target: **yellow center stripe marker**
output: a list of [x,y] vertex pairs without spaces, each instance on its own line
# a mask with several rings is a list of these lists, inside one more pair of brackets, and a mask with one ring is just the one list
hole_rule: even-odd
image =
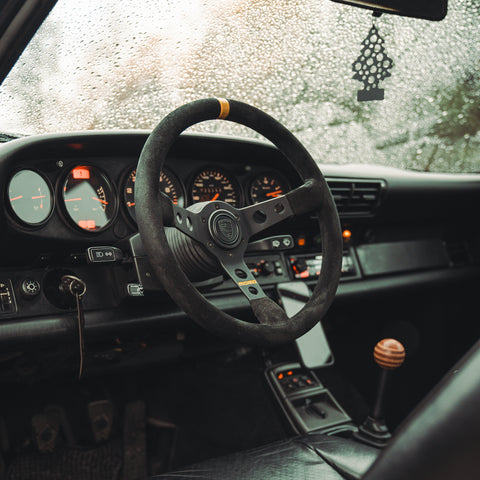
[[219,98],[217,99],[220,104],[220,111],[219,116],[216,118],[224,120],[229,116],[230,110],[230,105],[227,99]]

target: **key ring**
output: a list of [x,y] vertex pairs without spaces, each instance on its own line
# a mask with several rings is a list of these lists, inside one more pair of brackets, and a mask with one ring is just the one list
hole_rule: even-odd
[[[87,289],[84,281],[77,277],[73,275],[64,275],[61,279],[62,285],[64,289],[68,289],[72,296],[77,296],[81,297],[85,295]],[[81,287],[81,291],[73,288],[75,284],[76,287],[77,285]]]

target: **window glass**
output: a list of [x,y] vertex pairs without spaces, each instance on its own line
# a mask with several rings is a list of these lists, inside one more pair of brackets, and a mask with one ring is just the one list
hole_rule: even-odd
[[[353,67],[373,22],[372,13],[325,0],[200,0],[176,1],[137,0],[128,2],[84,0],[60,0],[27,48],[0,89],[0,130],[5,132],[34,133],[97,129],[152,129],[167,112],[186,102],[205,97],[227,97],[250,103],[273,115],[297,135],[319,163],[371,163],[425,171],[467,172],[480,170],[480,81],[479,0],[451,0],[445,21],[433,22],[385,15],[374,21],[384,41],[383,50],[394,62],[390,76],[381,82],[385,97],[383,101],[357,102],[357,91],[364,87],[354,76]],[[229,123],[216,121],[198,125],[195,130],[252,137],[252,132]]]

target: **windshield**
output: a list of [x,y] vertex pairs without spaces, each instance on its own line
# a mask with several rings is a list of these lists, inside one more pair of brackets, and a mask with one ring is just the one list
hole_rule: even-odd
[[[469,172],[480,170],[480,83],[479,0],[450,0],[448,17],[441,23],[384,15],[374,22],[382,39],[382,51],[394,61],[390,73],[379,85],[384,91],[384,101],[358,102],[357,93],[365,85],[354,78],[354,69],[374,20],[370,12],[323,0],[203,0],[174,1],[138,0],[128,2],[85,0],[60,0],[31,42],[0,89],[0,131],[26,134],[96,129],[152,129],[166,113],[186,102],[211,96],[237,99],[259,107],[275,117],[296,134],[319,163],[370,163],[424,171]],[[195,126],[196,130],[252,137],[253,132],[225,122],[215,121]]]

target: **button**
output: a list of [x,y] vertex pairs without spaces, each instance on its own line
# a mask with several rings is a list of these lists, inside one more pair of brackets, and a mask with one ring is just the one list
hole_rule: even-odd
[[282,239],[282,244],[284,248],[289,248],[293,245],[293,241],[291,237],[290,236],[286,236],[286,237]]
[[87,258],[89,263],[110,263],[115,262],[122,259],[122,252],[119,248],[108,246],[99,246],[97,247],[89,247],[87,250]]
[[283,269],[280,267],[276,267],[275,271],[276,275],[283,275]]
[[277,260],[273,262],[275,267],[281,267],[281,262]]

